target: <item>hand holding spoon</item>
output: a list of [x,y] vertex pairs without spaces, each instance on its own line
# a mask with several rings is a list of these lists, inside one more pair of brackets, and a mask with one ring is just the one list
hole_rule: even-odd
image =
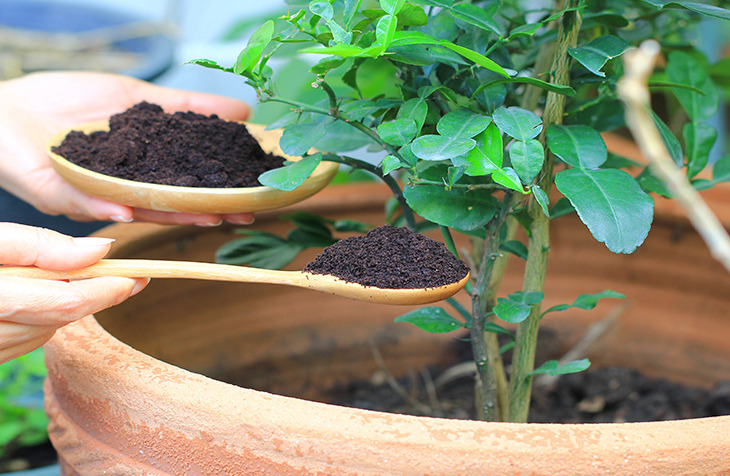
[[299,271],[281,271],[210,263],[178,261],[107,259],[85,268],[68,271],[54,271],[31,267],[20,267],[0,266],[0,276],[11,276],[41,279],[70,280],[107,276],[138,278],[173,278],[258,283],[281,284],[306,288],[368,302],[404,305],[416,305],[436,302],[452,296],[465,286],[469,278],[469,273],[459,281],[438,287],[411,289],[386,289],[349,282],[331,275],[315,274]]

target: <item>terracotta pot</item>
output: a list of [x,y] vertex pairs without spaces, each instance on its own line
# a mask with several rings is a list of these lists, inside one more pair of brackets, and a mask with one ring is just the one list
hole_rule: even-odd
[[[730,470],[730,417],[633,424],[509,424],[416,417],[345,408],[318,402],[353,378],[369,378],[378,368],[372,357],[372,344],[379,349],[391,372],[398,375],[427,363],[445,366],[454,362],[452,335],[433,336],[391,320],[405,308],[356,302],[306,290],[278,286],[159,280],[125,304],[61,329],[46,347],[49,376],[45,386],[51,438],[59,453],[64,474],[331,474],[335,475],[432,474],[454,475],[501,474],[728,474]],[[631,307],[590,358],[598,365],[630,365],[648,374],[708,387],[730,376],[730,280],[686,221],[679,221],[660,203],[655,225],[645,245],[633,256],[614,255],[594,241],[574,216],[556,221],[547,290],[547,305],[570,302],[579,294],[611,288],[627,294]],[[114,225],[101,234],[117,238],[114,257],[211,260],[216,247],[233,237],[230,229],[165,228],[148,225]],[[379,223],[386,188],[375,185],[332,187],[296,207],[336,218],[347,217]],[[544,323],[556,330],[555,352],[562,352],[578,339],[586,326],[613,308],[615,301],[590,312],[557,312]],[[283,232],[289,227],[277,218],[291,209],[258,214],[256,228]],[[521,283],[516,259],[504,286],[514,289]],[[723,205],[728,189],[709,193]],[[311,255],[292,265],[299,268]]]

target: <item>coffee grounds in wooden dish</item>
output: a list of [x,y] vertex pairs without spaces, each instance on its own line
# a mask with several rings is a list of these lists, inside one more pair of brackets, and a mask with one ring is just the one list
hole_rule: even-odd
[[259,186],[258,177],[262,172],[282,166],[285,159],[263,151],[256,140],[241,123],[222,120],[217,115],[207,116],[191,112],[164,113],[160,106],[142,102],[124,112],[110,117],[110,130],[94,132],[88,135],[79,131],[70,132],[61,145],[53,148],[53,152],[81,167],[110,176],[136,181],[166,185],[215,188],[254,187]]
[[387,225],[374,229],[363,236],[351,237],[340,241],[328,247],[303,269],[307,273],[332,275],[350,282],[387,289],[410,289],[439,287],[459,281],[465,277],[470,269],[447,249],[444,244],[404,228]]

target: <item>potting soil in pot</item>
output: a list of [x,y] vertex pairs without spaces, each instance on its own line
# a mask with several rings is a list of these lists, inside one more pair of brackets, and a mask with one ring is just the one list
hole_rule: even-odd
[[142,101],[125,112],[110,117],[110,130],[88,134],[78,131],[70,132],[61,145],[53,148],[53,152],[86,169],[123,179],[159,184],[192,187],[227,188],[260,186],[258,176],[265,171],[282,166],[285,159],[263,151],[256,140],[241,123],[225,121],[215,115],[206,116],[190,112],[163,113],[162,107]]
[[311,262],[305,266],[304,271],[309,273],[333,275],[350,282],[387,289],[410,289],[438,287],[459,281],[465,277],[470,269],[447,249],[444,244],[404,228],[387,225],[372,230],[365,235],[347,238],[328,247]]

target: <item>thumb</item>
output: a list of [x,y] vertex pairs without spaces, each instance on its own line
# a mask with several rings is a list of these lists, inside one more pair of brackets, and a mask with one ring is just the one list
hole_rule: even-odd
[[7,223],[0,223],[0,264],[28,266],[35,266],[46,269],[59,270],[77,269],[91,265],[101,259],[109,250],[113,239],[96,237],[73,238],[51,230],[29,226]]

